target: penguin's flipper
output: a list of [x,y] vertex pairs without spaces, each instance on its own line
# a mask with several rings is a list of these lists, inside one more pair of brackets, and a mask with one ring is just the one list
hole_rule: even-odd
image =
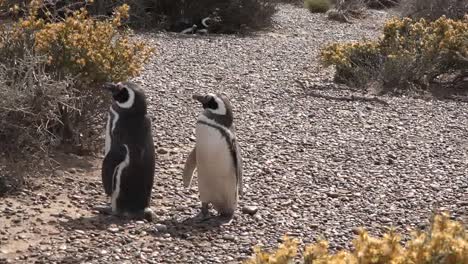
[[116,167],[125,159],[126,151],[125,146],[117,147],[112,146],[109,152],[106,156],[103,161],[101,172],[102,179],[105,192],[108,196],[112,195],[113,189],[113,180]]
[[238,186],[238,191],[240,196],[242,197],[243,195],[243,166],[240,148],[236,140],[233,143],[235,153],[236,165],[236,175]]
[[192,180],[194,169],[195,171],[196,165],[196,147],[194,147],[190,153],[187,159],[184,167],[183,176],[183,182],[185,187],[188,188],[190,185]]

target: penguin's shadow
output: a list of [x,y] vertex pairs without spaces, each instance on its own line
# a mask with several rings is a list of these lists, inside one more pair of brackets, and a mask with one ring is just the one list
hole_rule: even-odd
[[223,226],[227,222],[225,219],[215,216],[213,216],[209,219],[201,221],[196,216],[192,216],[194,217],[189,217],[181,221],[173,218],[158,222],[164,225],[168,228],[165,232],[155,232],[156,235],[167,233],[174,237],[185,239],[195,236],[202,233],[208,233],[217,232],[221,230]]
[[70,230],[104,230],[108,229],[111,225],[122,226],[136,220],[134,219],[123,217],[119,217],[111,215],[101,214],[96,214],[94,215],[85,217],[81,217],[73,219],[67,221],[59,222],[60,225]]

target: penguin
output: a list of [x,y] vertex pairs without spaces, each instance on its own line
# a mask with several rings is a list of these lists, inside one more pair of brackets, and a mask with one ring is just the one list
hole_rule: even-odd
[[151,128],[151,121],[147,114],[147,107],[146,96],[139,86],[130,82],[120,82],[118,83],[104,83],[103,88],[112,94],[113,102],[109,110],[106,127],[105,148],[105,154],[102,164],[101,176],[105,193],[110,199],[110,206],[97,209],[103,213],[115,215],[134,216],[152,221],[153,213],[149,206],[154,179],[155,159],[154,143]]
[[183,184],[187,189],[191,184],[194,170],[197,168],[199,196],[201,201],[201,211],[199,216],[204,220],[209,218],[209,204],[213,205],[219,216],[228,219],[232,219],[238,203],[238,198],[243,196],[243,186],[242,182],[243,172],[243,167],[240,149],[235,135],[235,131],[233,123],[233,113],[231,105],[227,97],[223,95],[209,93],[211,94],[203,95],[194,94],[193,98],[202,104],[203,110],[199,116],[196,125],[196,142],[195,146],[189,154],[184,166],[183,177]]
[[195,34],[198,26],[195,24],[192,25],[192,26],[185,29],[180,32],[182,34]]
[[183,29],[180,33],[183,34],[198,34],[205,35],[209,33],[209,29],[212,18],[210,17],[206,17],[200,20],[199,19],[200,23],[196,23],[191,26],[188,26]]

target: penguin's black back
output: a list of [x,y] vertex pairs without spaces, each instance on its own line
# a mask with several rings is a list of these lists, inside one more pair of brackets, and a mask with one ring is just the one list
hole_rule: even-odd
[[155,159],[154,143],[151,132],[151,121],[146,115],[142,117],[129,116],[123,115],[118,121],[115,127],[113,144],[126,144],[129,150],[130,162],[126,169],[122,172],[120,188],[120,194],[117,203],[119,208],[125,208],[126,211],[135,212],[143,210],[149,206],[152,186],[154,181]]

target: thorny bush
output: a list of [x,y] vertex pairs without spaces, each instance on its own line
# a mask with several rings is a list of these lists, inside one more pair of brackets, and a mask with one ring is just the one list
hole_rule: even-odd
[[[408,241],[405,246],[401,246],[401,238],[393,229],[388,232],[381,238],[376,238],[371,236],[363,229],[360,230],[358,235],[353,242],[354,250],[350,251],[343,250],[331,255],[328,249],[328,241],[322,240],[315,244],[306,246],[303,254],[302,263],[307,264],[344,264],[373,263],[385,263],[402,264],[410,263],[414,264],[435,263],[447,264],[464,263],[468,263],[468,232],[461,222],[454,221],[446,214],[434,215],[429,231],[423,232],[419,231],[413,232],[411,240]],[[255,256],[243,263],[246,264],[287,264],[292,263],[298,252],[298,240],[286,237],[285,242],[279,246],[278,250],[272,253],[265,252],[256,246],[255,251]]]
[[404,91],[411,89],[415,90],[438,89],[442,87],[455,87],[462,82],[467,75],[468,61],[468,15],[462,20],[454,20],[442,17],[435,21],[429,22],[423,19],[416,21],[409,18],[393,18],[385,24],[382,37],[377,41],[370,41],[351,43],[333,43],[322,50],[321,55],[324,64],[336,66],[335,80],[356,87],[367,88],[368,84],[378,82],[385,90],[395,91],[399,90]]

